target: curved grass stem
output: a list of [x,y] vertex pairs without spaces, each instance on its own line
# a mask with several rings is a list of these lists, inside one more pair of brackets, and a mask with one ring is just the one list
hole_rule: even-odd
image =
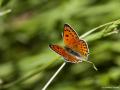
[[45,85],[42,89],[42,90],[46,90],[49,85],[57,75],[62,69],[65,65],[66,63],[65,61],[58,69],[50,79]]
[[90,61],[84,60],[82,60],[82,61],[92,64],[94,69],[97,71],[98,70],[94,63]]
[[109,22],[101,25],[97,27],[92,29],[79,37],[82,38],[83,38],[87,36],[93,32],[99,29],[100,28],[101,28],[114,23],[120,20],[116,20],[116,21]]
[[9,9],[8,10],[1,12],[0,11],[0,16],[2,16],[11,12],[13,10]]

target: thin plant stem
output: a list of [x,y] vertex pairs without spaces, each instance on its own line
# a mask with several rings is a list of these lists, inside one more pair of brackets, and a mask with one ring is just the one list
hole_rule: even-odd
[[13,10],[9,9],[8,10],[1,12],[0,11],[0,16],[2,16],[6,14],[11,12]]
[[46,90],[49,85],[57,75],[62,69],[66,64],[66,62],[64,62],[54,74],[50,79],[45,85],[42,89],[42,90]]
[[92,29],[79,37],[82,38],[83,38],[87,36],[93,32],[97,30],[98,30],[98,29],[103,27],[114,23],[115,22],[119,21],[120,20],[115,20],[117,21],[114,21],[107,23],[101,25],[97,27]]
[[97,71],[98,70],[94,63],[90,61],[86,60],[82,60],[82,61],[87,62],[93,65],[93,68]]

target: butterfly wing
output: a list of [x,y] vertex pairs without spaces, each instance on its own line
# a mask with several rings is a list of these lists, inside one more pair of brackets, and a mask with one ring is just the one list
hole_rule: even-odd
[[84,40],[80,39],[78,42],[78,43],[74,48],[74,50],[80,53],[80,56],[81,54],[83,58],[87,59],[88,55],[89,55],[89,51],[88,46],[86,42]]
[[72,28],[73,27],[71,27],[67,24],[64,25],[63,39],[66,46],[70,48],[74,48],[75,45],[76,47],[76,45],[79,40],[79,38],[77,34]]
[[79,53],[80,55],[81,56],[86,58],[87,56],[88,58],[88,54],[89,52],[87,44],[84,40],[80,39],[79,38],[77,34],[73,28],[72,30],[72,26],[71,28],[68,24],[65,24],[64,27],[63,39],[66,46],[66,47],[70,48],[75,51]]
[[78,60],[78,58],[76,56],[72,55],[64,49],[61,47],[57,45],[49,45],[50,48],[57,53],[63,57],[67,62],[76,63],[80,62],[80,60]]

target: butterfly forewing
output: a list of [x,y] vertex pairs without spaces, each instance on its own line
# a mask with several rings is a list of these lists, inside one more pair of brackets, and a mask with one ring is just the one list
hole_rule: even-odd
[[63,39],[66,46],[66,47],[70,48],[75,51],[79,53],[80,55],[81,56],[86,58],[87,57],[89,52],[87,44],[84,40],[80,39],[79,38],[77,34],[74,29],[73,29],[67,24],[64,25],[64,30]]
[[72,63],[76,63],[79,62],[78,58],[76,56],[72,55],[64,49],[61,47],[57,45],[49,45],[50,48],[54,51],[60,55],[67,61]]
[[79,38],[76,32],[67,24],[65,24],[64,27],[63,39],[66,46],[72,49],[77,43],[79,40]]

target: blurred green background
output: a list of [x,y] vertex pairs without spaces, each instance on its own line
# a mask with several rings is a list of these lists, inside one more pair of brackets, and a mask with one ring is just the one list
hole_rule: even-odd
[[[81,35],[98,26],[118,19],[120,18],[120,0],[0,0],[0,14],[6,10],[11,9],[11,12],[4,15],[0,15],[0,90],[41,90],[42,88],[49,79],[60,66],[64,61],[62,58],[58,58],[58,55],[50,50],[48,46],[50,43],[57,44],[63,44],[62,36],[63,28],[64,24],[67,23],[73,27],[77,31],[79,35]],[[105,37],[98,38],[94,35],[90,35],[88,39],[85,37],[88,43],[90,51],[89,60],[95,63],[99,71],[94,70],[91,64],[87,63],[83,63],[75,64],[68,63],[58,75],[50,85],[47,90],[109,90],[120,90],[120,34],[115,34]],[[99,33],[100,29],[96,34]]]

